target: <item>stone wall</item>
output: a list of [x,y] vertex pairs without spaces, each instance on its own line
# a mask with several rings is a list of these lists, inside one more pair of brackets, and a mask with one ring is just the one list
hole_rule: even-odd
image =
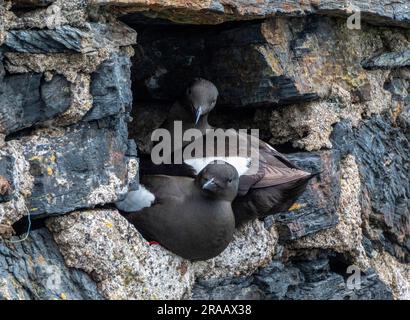
[[[334,1],[193,1],[189,7],[185,1],[147,1],[19,0],[10,2],[0,0],[0,238],[0,299],[190,299],[241,298],[264,299],[405,299],[410,297],[410,161],[409,154],[410,12],[408,2],[352,1],[350,7]],[[219,256],[206,262],[190,263],[158,246],[150,246],[112,205],[138,184],[138,154],[150,151],[150,133],[165,117],[169,108],[191,78],[202,75],[216,83],[221,95],[210,122],[224,128],[260,128],[261,136],[307,170],[323,172],[288,212],[248,224],[236,232],[234,242]],[[361,9],[362,25],[360,31],[346,28],[346,18],[356,9]],[[353,289],[347,285],[351,265],[361,269],[361,287]],[[30,224],[32,231],[26,236]]]

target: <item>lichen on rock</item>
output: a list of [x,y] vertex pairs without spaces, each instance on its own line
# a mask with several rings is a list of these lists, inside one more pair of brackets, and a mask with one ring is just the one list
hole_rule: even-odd
[[[349,7],[339,1],[212,1],[32,0],[0,1],[0,239],[0,299],[11,299],[307,299],[409,299],[409,187],[410,95],[409,48],[410,42],[408,1],[373,1],[370,7],[362,1],[352,1]],[[309,172],[320,172],[290,209],[261,221],[254,221],[236,230],[233,241],[222,254],[208,261],[190,262],[176,256],[159,245],[150,246],[138,232],[111,204],[139,185],[138,152],[149,153],[152,143],[149,135],[166,117],[171,105],[180,97],[191,78],[200,76],[213,81],[220,91],[217,108],[212,112],[211,123],[223,128],[260,128],[261,137]],[[361,289],[350,289],[347,284],[349,266],[358,266],[361,272]],[[361,11],[361,30],[350,30],[345,21],[356,9]],[[35,228],[27,234],[28,214]]]
[[151,246],[142,237],[132,225],[115,210],[79,211],[63,217],[52,218],[47,221],[47,225],[52,233],[65,259],[68,266],[82,269],[91,275],[98,284],[99,289],[107,299],[176,299],[189,298],[195,279],[203,279],[250,274],[260,266],[268,263],[272,258],[277,238],[274,231],[268,232],[261,223],[256,222],[237,232],[234,240],[226,250],[219,256],[207,262],[190,262],[179,257],[158,245]]

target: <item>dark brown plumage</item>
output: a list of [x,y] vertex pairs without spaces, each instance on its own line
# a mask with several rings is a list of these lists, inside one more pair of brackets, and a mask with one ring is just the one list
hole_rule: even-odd
[[[310,179],[316,175],[306,172],[294,164],[268,144],[258,139],[252,146],[254,156],[250,157],[252,166],[256,165],[257,169],[240,177],[238,195],[232,204],[237,226],[252,219],[261,218],[279,212],[287,210],[304,191]],[[184,106],[179,105],[178,112],[170,112],[171,117],[165,122],[168,129],[175,120],[183,120],[183,129],[198,128],[204,135],[193,143],[203,146],[204,154],[209,155],[216,147],[206,145],[206,129],[213,128],[209,125],[207,114],[214,108],[215,103],[208,104],[206,115],[197,123],[192,122],[195,116],[194,111],[186,106],[191,105],[196,105],[196,101],[190,101],[191,97],[186,94]],[[188,176],[194,176],[195,172],[191,167],[185,164],[181,165],[163,165],[153,166],[149,161],[142,161],[141,171],[148,173],[165,173],[172,176],[174,172],[183,173]],[[195,99],[202,101],[214,101],[216,90],[215,86],[208,81],[201,80],[193,85],[196,89]],[[250,140],[250,135],[237,135],[239,139]],[[224,150],[225,154],[219,156],[231,155],[233,150]],[[245,154],[238,146],[238,154]],[[231,136],[238,134],[232,131]],[[186,92],[192,92],[189,88]]]
[[191,260],[206,260],[214,257],[223,251],[232,240],[235,224],[231,203],[237,193],[239,177],[235,168],[226,163],[211,163],[200,172],[196,178],[167,176],[162,175],[142,177],[141,183],[156,197],[152,205],[135,212],[126,213],[128,205],[133,203],[138,197],[130,193],[131,199],[124,200],[125,206],[121,203],[116,204],[124,214],[125,218],[135,226],[148,241],[156,241],[169,250],[182,257]]

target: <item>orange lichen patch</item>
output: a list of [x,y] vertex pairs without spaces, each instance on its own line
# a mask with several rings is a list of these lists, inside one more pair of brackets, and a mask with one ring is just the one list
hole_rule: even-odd
[[30,158],[29,157],[29,161],[41,161],[44,159],[40,156],[34,156]]
[[396,122],[399,115],[401,114],[402,110],[402,103],[399,101],[397,101],[397,105],[392,112],[392,116],[393,124],[396,125],[397,125]]
[[54,171],[53,168],[49,167],[47,167],[47,173],[50,177],[52,175]]
[[0,177],[0,195],[4,195],[9,191],[11,186],[9,182],[5,177],[1,176]]
[[41,255],[37,257],[37,263],[42,265],[43,264],[46,262],[45,258]]
[[302,208],[306,206],[306,204],[302,204],[298,203],[295,202],[288,210],[289,211],[297,210]]
[[60,299],[63,300],[67,300],[67,297],[65,293],[61,293],[60,295]]
[[111,229],[112,227],[113,229],[113,223],[110,221],[106,221],[105,223],[106,227]]

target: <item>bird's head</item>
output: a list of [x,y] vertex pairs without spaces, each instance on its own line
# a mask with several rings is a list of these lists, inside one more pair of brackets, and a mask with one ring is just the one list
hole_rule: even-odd
[[206,194],[212,197],[225,200],[232,201],[236,197],[238,189],[239,181],[239,176],[237,170],[233,166],[226,162],[219,160],[210,163],[202,170],[201,170],[196,178],[196,183],[199,188]]
[[211,82],[207,80],[200,78],[196,78],[187,89],[185,93],[185,100],[187,105],[192,113],[193,119],[195,124],[198,124],[202,116],[206,115],[215,107],[218,96],[218,91],[215,85]]

